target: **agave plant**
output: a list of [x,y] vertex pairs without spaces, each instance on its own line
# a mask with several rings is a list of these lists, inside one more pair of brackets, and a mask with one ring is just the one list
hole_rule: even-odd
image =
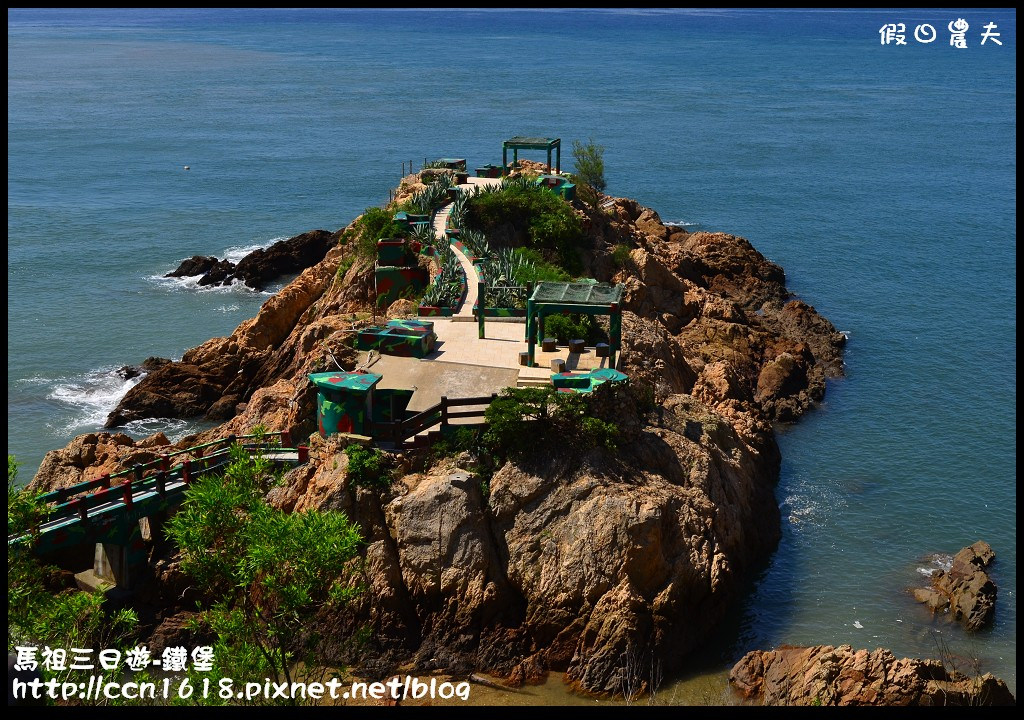
[[504,248],[485,262],[484,271],[488,281],[488,306],[495,307],[522,307],[525,303],[525,292],[517,286],[518,280],[524,272],[532,269],[533,264],[511,248]]
[[424,305],[444,307],[454,307],[461,297],[463,272],[457,257],[448,245],[439,251],[438,260],[440,267],[440,271],[430,286],[424,294],[421,301]]
[[531,179],[524,176],[519,176],[515,177],[509,177],[503,178],[500,187],[501,190],[511,189],[516,190],[526,190],[532,188],[533,182]]
[[479,231],[473,230],[463,230],[459,236],[460,241],[466,246],[472,256],[477,258],[484,259],[489,258],[492,254],[485,234]]
[[461,193],[453,203],[449,215],[451,219],[450,223],[452,227],[461,229],[464,225],[466,213],[468,207],[469,195],[466,193]]
[[436,238],[435,232],[432,226],[428,224],[417,224],[412,233],[412,238],[420,242],[422,247],[426,247],[431,246]]

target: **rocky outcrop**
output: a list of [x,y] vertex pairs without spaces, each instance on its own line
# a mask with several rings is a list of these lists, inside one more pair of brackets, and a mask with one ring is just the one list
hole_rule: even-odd
[[[619,452],[552,447],[496,470],[487,487],[450,461],[406,475],[385,492],[350,485],[346,457],[336,446],[312,441],[310,464],[294,469],[268,499],[277,507],[296,513],[312,508],[343,510],[359,524],[366,542],[362,596],[352,604],[348,627],[371,626],[383,657],[400,657],[420,670],[487,670],[519,682],[552,669],[565,671],[572,684],[590,692],[617,693],[634,683],[630,670],[657,660],[669,671],[711,631],[741,587],[747,571],[765,559],[779,540],[779,512],[772,492],[780,460],[770,422],[796,418],[823,395],[825,377],[841,372],[841,336],[809,306],[789,298],[782,273],[741,238],[719,233],[690,233],[664,226],[657,213],[630,200],[614,199],[603,208],[582,209],[594,241],[585,258],[596,278],[625,283],[622,367],[633,379],[629,396],[604,399],[607,387],[592,396],[620,430]],[[232,433],[241,434],[257,423],[304,438],[314,430],[316,394],[306,374],[355,364],[351,332],[362,325],[350,315],[373,301],[373,266],[354,255],[349,233],[339,233],[339,244],[265,303],[256,317],[186,353],[181,361],[155,368],[128,393],[108,420],[110,427],[142,417],[207,417],[221,425],[181,441],[181,447]],[[80,451],[51,462],[54,471],[40,485],[86,473]],[[626,262],[611,250],[623,243],[631,249]],[[418,179],[410,176],[402,192],[412,192]],[[409,457],[395,460],[408,470]]]
[[970,546],[962,549],[954,557],[949,571],[937,570],[931,575],[932,587],[913,590],[914,597],[937,613],[948,611],[952,619],[961,622],[967,630],[977,630],[989,623],[994,614],[997,588],[985,570],[995,558],[995,553],[985,541],[979,541]]
[[28,486],[31,491],[50,491],[97,479],[104,474],[112,474],[139,464],[150,462],[158,458],[157,449],[170,444],[162,432],[138,441],[122,433],[90,433],[75,437],[66,447],[46,453],[35,476]]
[[[599,391],[594,400],[614,409],[623,436],[618,454],[598,449],[581,455],[543,453],[526,464],[508,463],[492,477],[486,497],[479,480],[448,461],[424,473],[408,474],[387,493],[377,495],[349,485],[346,456],[331,444],[313,448],[317,466],[295,469],[269,497],[277,507],[294,511],[312,508],[343,510],[359,523],[367,540],[367,594],[356,603],[360,620],[407,653],[418,669],[475,667],[514,679],[536,677],[538,670],[563,669],[578,687],[592,692],[620,693],[629,669],[654,657],[670,668],[706,636],[740,588],[740,578],[779,537],[778,511],[772,495],[778,456],[771,431],[741,436],[727,420],[686,394],[671,394],[653,417],[645,414],[642,397]],[[702,618],[700,622],[678,622],[680,617]]]
[[[687,366],[698,374],[706,364],[728,363],[738,385],[736,398],[749,412],[780,421],[793,421],[824,397],[826,379],[843,374],[842,351],[847,339],[809,305],[790,296],[782,269],[764,258],[746,239],[724,233],[688,232],[664,225],[654,211],[626,198],[606,198],[599,209],[580,206],[591,228],[595,248],[587,254],[590,269],[598,278],[624,283],[624,307],[641,318],[659,323],[680,344]],[[614,248],[624,245],[630,249],[628,262],[618,268],[610,261]]]
[[742,697],[762,705],[802,705],[937,706],[1014,705],[1015,700],[1004,682],[989,674],[971,677],[947,668],[937,660],[898,659],[888,650],[854,650],[849,644],[837,647],[827,646],[802,647],[784,646],[772,651],[750,651],[731,670],[729,679],[732,686]]
[[146,374],[153,371],[158,368],[171,362],[171,360],[157,357],[149,357],[139,365],[130,365],[121,367],[117,371],[118,375],[124,379],[132,379]]
[[[347,295],[334,275],[347,247],[336,247],[323,261],[306,270],[263,305],[255,318],[244,322],[228,338],[214,338],[185,353],[181,361],[162,365],[145,376],[139,384],[130,389],[107,419],[106,427],[116,427],[136,419],[156,417],[206,417],[210,420],[230,420],[255,391],[282,378],[298,378],[305,373],[328,368],[331,356],[340,361],[352,356],[350,344],[344,341],[354,325],[350,319],[334,315],[321,318],[321,309],[316,303]],[[348,274],[357,270],[354,263]],[[358,269],[367,269],[364,262]]]
[[252,289],[262,290],[267,283],[281,276],[299,272],[320,262],[331,248],[337,244],[340,235],[322,230],[315,230],[275,243],[266,249],[258,249],[248,254],[236,265],[229,261],[207,256],[194,256],[184,261],[165,277],[184,277],[201,276],[197,283],[202,286],[215,285],[229,285],[239,280]]

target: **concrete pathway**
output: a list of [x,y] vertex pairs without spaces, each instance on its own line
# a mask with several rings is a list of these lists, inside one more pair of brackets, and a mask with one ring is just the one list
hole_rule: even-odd
[[[473,315],[473,308],[477,301],[479,278],[475,268],[468,258],[459,248],[452,243],[451,247],[462,267],[467,280],[467,296],[453,317],[461,318],[463,322],[468,318],[472,321]],[[440,239],[446,239],[445,231],[447,222],[453,203],[448,203],[440,208],[436,213],[433,225],[436,237]],[[467,183],[457,186],[465,190],[478,186],[497,185],[501,183],[501,178],[485,178],[469,177]]]

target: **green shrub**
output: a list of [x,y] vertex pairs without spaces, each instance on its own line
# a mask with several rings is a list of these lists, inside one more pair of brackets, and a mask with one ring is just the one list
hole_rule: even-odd
[[404,238],[408,235],[406,228],[394,221],[392,211],[377,207],[366,208],[364,213],[356,222],[356,230],[358,234],[356,242],[356,251],[359,256],[371,260],[376,258],[377,241],[395,238]]
[[391,479],[386,456],[378,449],[355,444],[347,446],[344,451],[348,458],[348,477],[354,486],[385,488],[390,485]]
[[584,339],[588,345],[592,345],[598,342],[608,342],[607,334],[594,320],[592,316],[579,314],[563,315],[548,315],[544,319],[544,334],[548,337],[554,337],[561,343],[566,343],[574,339]]
[[630,254],[631,250],[629,246],[625,244],[617,244],[612,253],[612,259],[616,266],[620,268],[627,268],[631,263],[631,259]]
[[591,138],[586,144],[578,140],[573,140],[572,147],[572,153],[575,161],[576,171],[574,175],[598,191],[603,191],[606,186],[604,174],[604,147],[595,143]]
[[344,277],[355,262],[356,257],[354,254],[344,258],[339,264],[339,266],[335,276],[339,279]]
[[574,275],[582,271],[582,263],[577,249],[587,240],[580,219],[565,201],[547,189],[528,182],[514,182],[498,191],[476,194],[467,203],[464,226],[491,234],[499,228],[511,226],[516,236],[516,243],[529,248],[550,250],[560,267]]
[[431,456],[434,461],[447,457],[453,457],[465,451],[474,451],[478,446],[481,432],[477,428],[458,427],[431,446]]
[[552,387],[507,388],[491,403],[486,412],[487,427],[481,438],[485,455],[497,461],[509,458],[527,456],[545,452],[553,445],[583,449],[601,446],[614,449],[619,430],[614,424],[591,416],[587,396],[575,393],[561,393]]
[[556,264],[548,261],[540,251],[528,248],[516,248],[514,252],[530,265],[524,266],[515,275],[516,284],[524,285],[528,282],[548,281],[553,282],[569,282],[573,280],[573,276],[568,273]]

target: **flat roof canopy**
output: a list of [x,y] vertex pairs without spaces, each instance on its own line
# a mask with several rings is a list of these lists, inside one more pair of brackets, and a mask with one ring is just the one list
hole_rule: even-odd
[[535,303],[549,303],[561,305],[573,305],[608,306],[621,303],[623,286],[602,283],[538,282],[530,299]]
[[530,149],[538,149],[545,150],[553,148],[560,145],[560,138],[544,138],[536,137],[516,136],[503,142],[503,147],[509,148]]
[[556,172],[560,172],[560,138],[551,138],[520,136],[516,136],[502,142],[503,165],[507,173],[508,163],[507,153],[510,148],[513,152],[513,166],[518,162],[518,151],[522,149],[529,150],[545,150],[547,154],[547,169],[550,174],[552,165],[552,149],[555,153],[555,164]]

